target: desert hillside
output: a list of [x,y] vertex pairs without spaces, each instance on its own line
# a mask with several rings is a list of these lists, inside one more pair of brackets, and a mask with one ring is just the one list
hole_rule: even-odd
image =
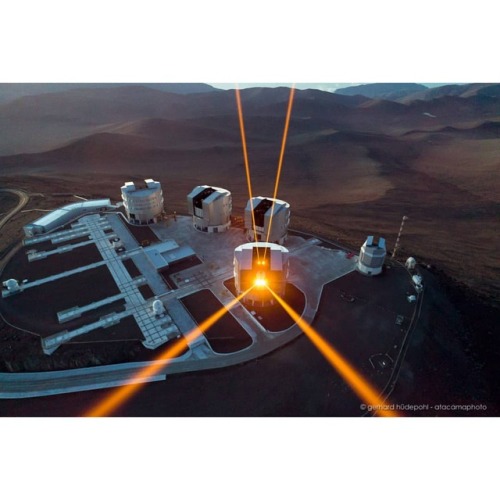
[[[407,96],[399,101],[306,90],[296,92],[278,196],[292,203],[292,226],[359,246],[368,233],[385,235],[392,250],[403,214],[409,217],[401,243],[401,258],[412,254],[487,295],[497,295],[499,266],[493,250],[500,247],[497,227],[500,199],[500,101],[494,84],[475,84],[417,91],[415,100]],[[244,208],[248,197],[234,90],[181,94],[138,85],[112,88],[88,88],[23,96],[0,105],[0,184],[39,193],[69,192],[89,196],[108,196],[118,201],[121,183],[152,176],[163,183],[167,211],[185,212],[185,196],[196,184],[215,184],[232,190],[235,215]],[[272,196],[284,125],[289,88],[250,88],[241,91],[254,195]]]

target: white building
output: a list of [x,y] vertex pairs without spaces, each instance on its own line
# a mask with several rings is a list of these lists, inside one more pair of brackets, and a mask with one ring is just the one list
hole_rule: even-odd
[[405,266],[410,271],[415,269],[416,265],[416,261],[413,257],[409,257],[406,261]]
[[252,287],[252,291],[245,296],[243,300],[254,305],[266,305],[274,302],[273,297],[267,287],[271,288],[277,295],[284,296],[289,272],[289,252],[285,247],[272,243],[246,243],[236,248],[234,252],[234,271],[235,285],[238,295]]
[[[290,206],[286,201],[258,196],[260,197],[255,197],[248,201],[245,210],[245,226],[247,239],[250,241],[267,241],[282,245],[285,241],[290,220]],[[269,227],[271,224],[271,229],[268,236]],[[253,225],[255,219],[255,232]]]
[[141,225],[149,224],[158,222],[164,210],[164,200],[160,182],[150,179],[146,179],[144,185],[137,185],[133,182],[127,182],[121,188],[122,197],[127,217],[130,223]]
[[386,243],[384,238],[380,237],[376,244],[373,236],[368,236],[361,248],[360,251],[358,263],[358,270],[363,274],[370,276],[379,275],[382,271],[382,270],[386,255]]
[[100,199],[96,200],[89,200],[66,205],[43,216],[33,222],[28,224],[23,227],[24,232],[27,237],[32,237],[37,235],[46,233],[62,226],[84,215],[97,212],[101,212],[109,209],[116,208],[111,203],[110,199]]
[[231,222],[230,220],[232,208],[232,197],[230,192],[226,189],[205,185],[195,187],[191,193],[187,195],[188,212],[193,218],[193,224],[195,228],[201,231],[212,233],[225,232],[229,227]]

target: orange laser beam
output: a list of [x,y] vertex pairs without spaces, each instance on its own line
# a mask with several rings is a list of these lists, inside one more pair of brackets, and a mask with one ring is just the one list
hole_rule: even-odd
[[199,325],[186,334],[183,338],[167,349],[154,360],[164,362],[160,364],[151,364],[141,369],[124,385],[117,388],[107,397],[87,412],[84,416],[89,417],[108,416],[118,409],[123,403],[132,397],[149,378],[155,375],[173,359],[182,352],[186,345],[194,341],[206,330],[212,326],[246,295],[253,287],[241,294],[225,306],[222,307]]
[[[238,86],[235,90],[239,122],[242,144],[245,168],[247,182],[250,202],[251,210],[252,222],[254,233],[254,239],[257,243],[257,237],[255,217],[253,203],[253,197],[252,193],[250,172],[248,156],[246,139],[243,116],[240,93]],[[257,246],[257,253],[259,256],[259,250]]]
[[[332,366],[344,379],[361,400],[374,407],[383,408],[386,404],[383,399],[379,396],[378,391],[369,384],[353,366],[330,345],[315,329],[304,320],[279,296],[274,292],[271,288],[267,287],[269,291],[307,336],[315,346],[328,361]],[[378,411],[381,416],[399,416],[398,412],[380,409]]]
[[[294,83],[290,90],[289,100],[288,105],[283,136],[276,178],[273,196],[273,203],[271,209],[271,214],[269,222],[266,240],[266,243],[269,242],[269,237],[270,235],[273,217],[275,201],[274,201],[277,197],[281,173],[283,162],[287,139],[294,98],[295,92],[295,88]],[[266,254],[266,249],[264,252],[264,257]]]

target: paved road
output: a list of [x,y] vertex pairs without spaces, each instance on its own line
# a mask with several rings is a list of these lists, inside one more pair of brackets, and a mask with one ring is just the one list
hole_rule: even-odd
[[29,195],[25,192],[21,190],[4,188],[0,188],[0,192],[9,192],[19,197],[19,201],[16,207],[15,207],[0,219],[0,231],[6,223],[15,215],[22,210],[24,206],[28,203],[29,199]]
[[[19,197],[19,201],[16,207],[15,207],[10,211],[5,214],[0,220],[0,232],[4,225],[9,222],[12,217],[22,210],[24,206],[29,202],[30,196],[25,192],[21,190],[5,188],[0,188],[0,192],[9,192]],[[22,246],[22,242],[21,242],[11,248],[9,252],[0,259],[0,272],[3,268],[3,265],[10,260],[10,259],[18,250]]]

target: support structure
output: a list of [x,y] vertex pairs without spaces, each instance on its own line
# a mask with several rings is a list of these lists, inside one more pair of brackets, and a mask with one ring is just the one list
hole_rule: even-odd
[[403,227],[405,222],[408,218],[407,216],[403,216],[401,224],[397,238],[392,255],[393,260],[394,259],[398,248],[399,246],[399,242],[403,229]]

